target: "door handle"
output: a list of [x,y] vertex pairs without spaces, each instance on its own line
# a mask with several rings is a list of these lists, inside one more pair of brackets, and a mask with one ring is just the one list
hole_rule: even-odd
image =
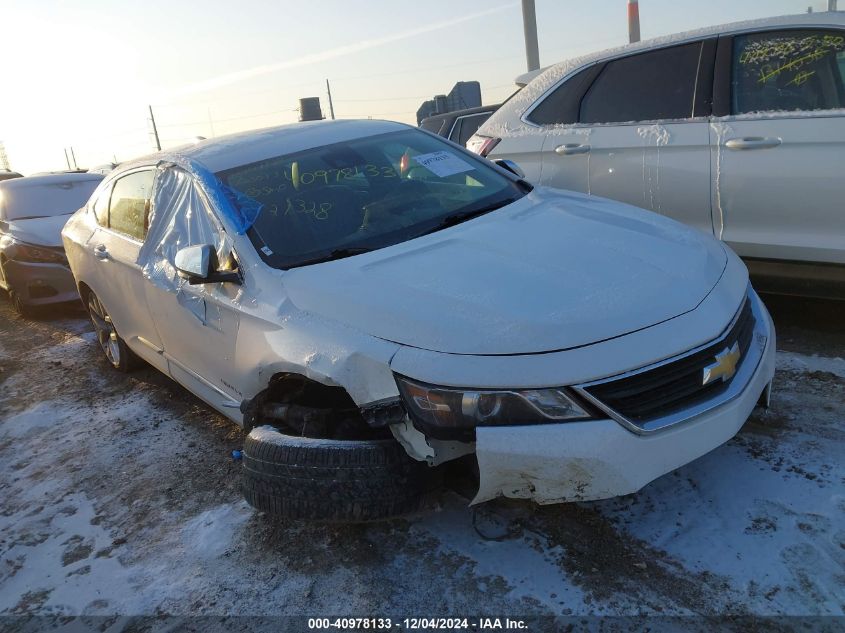
[[101,244],[95,247],[94,253],[95,257],[101,260],[106,260],[110,257],[107,249],[105,245]]
[[570,143],[568,144],[564,144],[556,147],[554,151],[559,155],[571,155],[584,154],[590,152],[591,148],[590,145],[584,144]]
[[779,146],[782,142],[780,138],[768,137],[746,137],[730,139],[724,144],[728,149],[737,150],[765,149],[772,148]]

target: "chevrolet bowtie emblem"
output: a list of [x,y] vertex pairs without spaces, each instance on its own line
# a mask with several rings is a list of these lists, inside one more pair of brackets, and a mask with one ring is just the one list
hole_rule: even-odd
[[715,362],[703,368],[702,385],[706,385],[721,378],[723,382],[728,380],[735,374],[737,365],[740,358],[740,352],[738,342],[735,342],[731,349],[726,348],[720,353],[715,356]]

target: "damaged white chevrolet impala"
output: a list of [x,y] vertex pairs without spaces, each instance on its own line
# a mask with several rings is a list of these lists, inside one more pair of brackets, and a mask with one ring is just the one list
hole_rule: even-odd
[[767,403],[774,367],[775,334],[769,315],[750,285],[744,264],[722,243],[664,217],[600,198],[531,186],[516,174],[423,131],[387,121],[340,121],[291,125],[212,140],[125,164],[111,174],[62,232],[69,262],[106,357],[118,370],[130,370],[139,358],[164,372],[245,429],[243,489],[249,503],[272,515],[328,520],[371,520],[413,511],[436,485],[441,464],[462,458],[477,462],[477,503],[502,495],[548,503],[625,495],[722,444],[736,433],[758,402]]

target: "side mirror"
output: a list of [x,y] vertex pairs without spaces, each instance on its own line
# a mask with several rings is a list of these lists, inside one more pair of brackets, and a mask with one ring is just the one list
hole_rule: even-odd
[[174,263],[180,277],[184,278],[192,285],[227,282],[241,284],[241,278],[237,271],[217,271],[218,264],[216,252],[213,246],[206,244],[181,248],[176,254]]
[[523,179],[525,178],[525,174],[523,170],[514,162],[510,160],[506,159],[496,159],[494,162],[500,167],[510,172],[518,177],[518,178]]

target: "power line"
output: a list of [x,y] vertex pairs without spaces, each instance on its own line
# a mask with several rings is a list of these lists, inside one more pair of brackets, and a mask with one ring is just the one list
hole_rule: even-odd
[[[214,121],[219,122],[224,122],[268,116],[277,114],[281,114],[287,110],[274,110],[268,112],[224,118],[215,118]],[[158,127],[165,128],[182,127],[200,125],[208,125],[210,121],[206,120],[200,121],[182,122],[162,124]]]
[[[437,66],[428,66],[381,73],[340,77],[331,79],[336,82],[353,81],[365,79],[414,73],[477,65],[484,65],[505,60],[517,60],[517,54],[495,58],[490,58]],[[322,87],[322,83],[317,80],[296,84],[283,84],[273,87],[250,91],[237,91],[228,95],[223,95],[212,100],[190,101],[174,103],[164,103],[154,104],[158,108],[169,108],[188,107],[194,105],[200,105],[213,104],[221,100],[240,99],[247,95],[262,94],[306,86]],[[426,98],[426,96],[414,97],[417,98]],[[335,98],[336,102],[341,101]]]
[[428,99],[432,95],[417,95],[419,96],[397,97],[377,97],[362,99],[334,99],[335,102],[368,102],[397,101],[401,101],[415,99]]

